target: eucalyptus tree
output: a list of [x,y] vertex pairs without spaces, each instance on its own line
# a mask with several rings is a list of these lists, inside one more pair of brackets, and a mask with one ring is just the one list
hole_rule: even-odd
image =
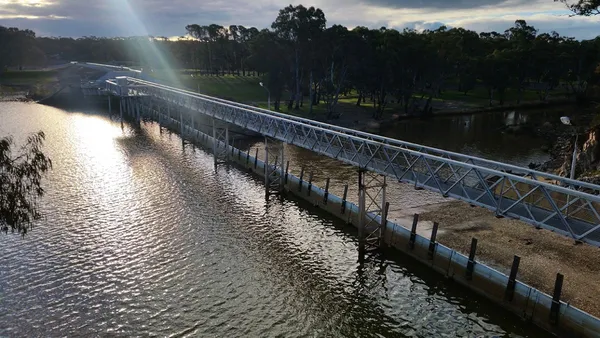
[[0,138],[0,229],[6,233],[10,230],[25,235],[31,228],[34,221],[40,219],[42,215],[38,204],[39,200],[45,193],[42,183],[44,177],[52,167],[52,162],[42,151],[45,136],[43,132],[39,132],[30,136],[19,149],[15,149],[15,144],[11,137]]
[[577,0],[573,1],[569,0],[553,0],[555,1],[559,1],[567,5],[568,8],[577,15],[587,16],[596,15],[600,15],[600,0]]
[[287,45],[288,55],[291,55],[293,67],[291,70],[294,87],[293,96],[287,105],[291,109],[295,105],[295,109],[299,109],[302,93],[303,78],[305,70],[311,63],[311,55],[314,55],[313,50],[320,47],[317,43],[326,26],[326,19],[322,10],[313,7],[307,8],[301,5],[295,6],[291,5],[280,10],[276,19],[272,24],[272,28],[279,38]]

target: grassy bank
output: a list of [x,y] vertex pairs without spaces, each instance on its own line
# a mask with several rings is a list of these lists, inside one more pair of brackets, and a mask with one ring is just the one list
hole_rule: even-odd
[[51,71],[37,70],[35,71],[9,71],[0,73],[0,84],[9,85],[32,85],[57,81],[57,71]]
[[0,73],[0,96],[13,99],[23,99],[27,97],[31,99],[37,99],[48,96],[58,89],[58,73],[55,71],[48,71],[41,70],[37,71],[11,71]]
[[[487,92],[484,87],[478,87],[466,94],[455,90],[445,90],[437,97],[432,100],[434,114],[459,114],[494,111],[510,109],[531,109],[561,102],[570,102],[564,91],[556,90],[552,92],[548,102],[542,102],[539,98],[538,93],[533,90],[526,90],[521,93],[521,102],[517,104],[519,93],[515,90],[507,90],[504,94],[504,104],[499,106],[499,101],[493,99],[491,108]],[[219,76],[194,76],[180,72],[175,74],[179,81],[179,85],[194,91],[267,109],[267,94],[264,88],[260,87],[261,78],[254,76],[237,76],[233,75]],[[359,106],[355,105],[358,99],[358,93],[350,91],[349,95],[340,97],[336,110],[340,115],[340,124],[351,126],[364,121],[371,120],[375,109],[369,98]],[[287,110],[287,100],[290,96],[289,91],[282,95],[281,112],[318,119],[325,119],[327,110],[324,103],[314,106],[311,115],[308,96],[304,97],[303,106],[298,110]],[[395,101],[387,104],[383,118],[384,120],[406,117],[403,106]],[[158,78],[168,80],[168,75],[165,71],[153,74]]]

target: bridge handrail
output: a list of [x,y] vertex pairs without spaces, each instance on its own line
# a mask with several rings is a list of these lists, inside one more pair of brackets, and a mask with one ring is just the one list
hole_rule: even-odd
[[307,126],[319,131],[333,134],[342,137],[348,137],[358,141],[377,146],[382,144],[391,149],[408,153],[415,156],[421,156],[430,160],[444,162],[464,167],[478,170],[487,174],[506,177],[514,181],[524,183],[530,185],[543,187],[551,191],[579,197],[583,199],[600,203],[600,196],[591,194],[581,191],[565,188],[558,185],[548,183],[543,181],[535,180],[490,168],[442,157],[413,150],[390,144],[382,143],[377,141],[356,136],[317,126],[311,125],[290,119],[286,117],[276,116],[266,113],[241,107],[209,98],[204,95],[167,86],[157,84],[135,78],[128,78],[129,82],[140,83],[147,87],[153,87],[196,99],[200,99],[209,102],[255,114],[288,123],[292,123],[301,126]]
[[560,182],[565,186],[579,187],[593,190],[596,194],[600,194],[600,186],[589,183],[560,176],[553,174],[487,159],[463,154],[408,142],[343,127],[277,112],[240,103],[223,99],[213,97],[191,91],[149,81],[136,79],[139,83],[162,87],[166,89],[173,89],[182,92],[231,105],[288,119],[297,121],[322,128],[369,139],[385,144],[395,145],[399,147],[412,148],[420,152],[424,150],[438,154],[438,156],[451,156],[452,158],[467,161],[475,161],[481,164],[498,167],[492,169],[523,173],[527,176],[546,179]]
[[142,73],[142,71],[128,67],[124,66],[110,65],[97,63],[89,62],[77,62],[77,64],[85,66],[88,65],[95,67],[114,69],[125,71],[129,71],[138,73]]

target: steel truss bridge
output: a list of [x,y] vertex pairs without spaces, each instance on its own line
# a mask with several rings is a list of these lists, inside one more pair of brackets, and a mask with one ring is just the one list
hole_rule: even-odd
[[267,191],[283,189],[284,164],[283,151],[276,144],[288,143],[355,166],[359,172],[359,238],[365,245],[380,245],[387,222],[386,180],[390,179],[414,185],[415,189],[424,189],[477,206],[489,209],[498,216],[518,219],[539,228],[547,229],[596,246],[600,246],[600,186],[516,166],[393,139],[293,116],[212,97],[154,82],[132,77],[119,77],[106,81],[104,88],[98,88],[97,94],[120,97],[119,109],[139,119],[142,114],[161,123],[169,121],[181,126],[182,134],[196,131],[198,120],[212,121],[213,151],[216,164],[226,161],[231,146],[229,142],[229,126],[235,126],[260,134],[267,140],[265,174]]

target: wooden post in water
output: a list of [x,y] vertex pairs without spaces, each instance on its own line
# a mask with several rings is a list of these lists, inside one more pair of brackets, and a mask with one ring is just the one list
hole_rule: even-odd
[[439,225],[437,222],[434,222],[428,250],[428,257],[431,261],[432,260],[434,256],[436,247],[437,245],[436,239]]
[[562,274],[558,273],[556,277],[555,285],[554,289],[552,302],[550,312],[550,323],[554,325],[558,324],[560,313],[560,307],[561,305],[560,300],[561,296],[564,277]]
[[303,168],[302,166],[299,180],[299,184],[298,191],[301,192],[302,190],[303,181],[304,171],[304,166]]
[[123,109],[124,103],[122,98],[119,99],[119,104],[120,116],[121,128],[123,128]]
[[389,202],[385,202],[385,204],[382,211],[381,219],[382,219],[380,232],[380,236],[379,243],[380,247],[386,247],[385,236],[387,230],[388,216],[388,215],[390,204]]
[[414,214],[410,237],[409,240],[409,247],[412,251],[413,250],[415,246],[416,236],[416,232],[419,219],[419,214]]
[[477,241],[478,242],[476,238],[472,238],[471,246],[470,250],[469,257],[466,269],[466,279],[468,280],[472,280],[474,268],[475,264],[476,264],[475,259],[477,245]]
[[330,178],[327,178],[326,183],[325,191],[324,194],[324,198],[323,202],[326,206],[328,202],[329,190],[330,182]]
[[184,133],[184,128],[183,115],[181,109],[179,114],[180,120],[180,132],[182,143],[183,146],[185,144]]
[[348,189],[348,185],[347,183],[344,187],[344,191],[342,200],[341,213],[344,214],[345,214],[346,209],[347,197]]
[[515,255],[513,261],[505,293],[505,300],[509,301],[510,302],[513,300],[514,292],[516,284],[516,279],[520,262],[520,257]]
[[289,170],[289,166],[290,164],[289,159],[286,164],[285,172],[284,183],[285,184],[289,183],[288,182]]

